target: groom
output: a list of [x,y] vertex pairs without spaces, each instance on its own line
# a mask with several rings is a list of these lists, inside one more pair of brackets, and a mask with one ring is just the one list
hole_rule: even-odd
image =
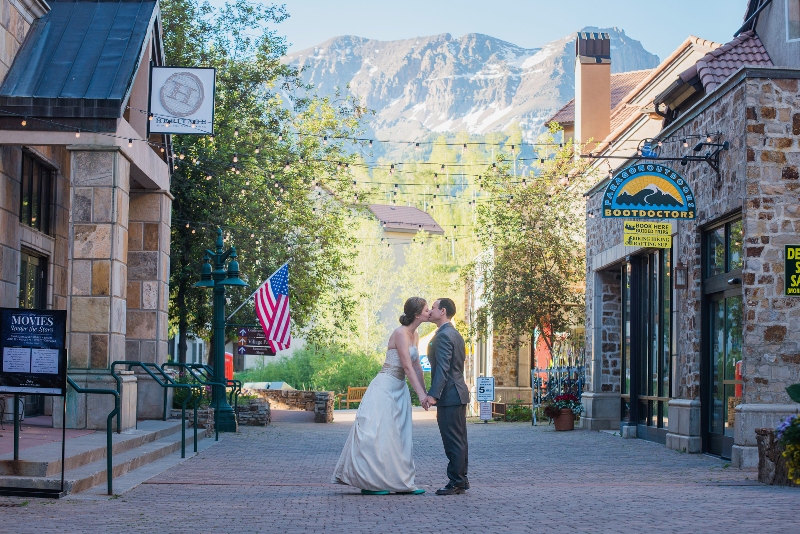
[[423,405],[426,409],[433,404],[437,406],[437,420],[445,451],[449,461],[447,471],[449,482],[446,486],[436,491],[436,495],[452,495],[464,493],[470,487],[467,476],[468,466],[468,451],[466,421],[466,407],[469,401],[469,392],[464,379],[465,347],[463,338],[451,323],[456,311],[454,302],[448,298],[442,298],[434,301],[428,320],[438,326],[436,333],[428,348],[428,356],[431,366],[432,383],[427,396],[423,401]]

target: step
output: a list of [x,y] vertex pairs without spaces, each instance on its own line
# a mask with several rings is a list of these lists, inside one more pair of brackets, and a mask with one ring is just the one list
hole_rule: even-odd
[[[112,458],[112,472],[115,479],[176,452],[180,457],[181,437],[179,432],[171,432],[158,439],[144,441],[137,446],[123,451],[117,455],[116,448]],[[65,494],[72,494],[81,492],[101,484],[105,487],[107,480],[107,462],[104,454],[102,458],[66,471],[65,476],[64,488]],[[0,476],[0,486],[58,490],[60,486],[60,472],[45,476]],[[186,457],[193,456],[193,432],[187,432],[186,441]],[[206,429],[198,429],[198,441],[207,436]]]
[[[19,461],[13,461],[13,452],[0,456],[0,475],[42,477],[61,474],[61,441],[21,450],[19,454]],[[154,420],[139,421],[137,429],[112,434],[112,450],[114,456],[142,445],[176,433],[181,434],[181,420],[158,421]],[[106,458],[107,436],[105,431],[99,431],[92,434],[69,439],[66,443],[65,460],[65,469],[68,471]],[[194,435],[188,420],[187,422],[187,437]]]

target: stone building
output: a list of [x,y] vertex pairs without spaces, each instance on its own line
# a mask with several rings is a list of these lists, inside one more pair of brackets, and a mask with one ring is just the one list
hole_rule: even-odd
[[[169,139],[165,136],[148,136],[148,98],[150,65],[163,65],[159,6],[157,0],[110,1],[0,0],[0,33],[4,46],[0,55],[0,302],[1,306],[67,310],[68,375],[80,385],[94,387],[116,387],[109,374],[109,364],[117,359],[164,363],[167,353],[167,318],[171,196],[169,192]],[[123,424],[133,427],[137,402],[139,418],[160,416],[161,394],[149,380],[139,382],[135,373],[123,378]],[[69,389],[68,427],[104,429],[110,401],[79,395]],[[54,409],[58,427],[60,410]]]
[[636,102],[641,112],[632,116],[589,154],[615,178],[633,167],[663,165],[680,174],[695,196],[696,219],[663,219],[672,224],[672,248],[643,248],[623,245],[623,219],[603,218],[601,208],[609,176],[587,192],[587,270],[586,293],[587,342],[592,359],[584,422],[588,428],[620,428],[624,436],[648,439],[685,452],[704,452],[731,459],[735,467],[757,466],[755,427],[773,427],[798,406],[791,404],[783,388],[800,380],[800,332],[792,327],[800,313],[800,299],[784,296],[784,245],[800,244],[800,212],[797,205],[800,120],[798,34],[800,7],[789,0],[749,4],[745,24],[731,42],[721,46],[709,42],[709,51],[689,64],[639,84]]

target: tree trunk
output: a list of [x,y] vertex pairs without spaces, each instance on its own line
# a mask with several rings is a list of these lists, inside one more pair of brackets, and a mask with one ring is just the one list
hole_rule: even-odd
[[178,324],[178,362],[183,364],[187,362],[187,342],[188,324],[186,300],[186,294],[188,289],[186,281],[180,281],[176,297],[176,304],[178,308],[179,319]]

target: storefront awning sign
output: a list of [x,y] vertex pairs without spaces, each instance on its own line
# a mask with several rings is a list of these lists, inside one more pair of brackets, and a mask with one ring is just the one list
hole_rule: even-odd
[[686,180],[679,174],[670,168],[652,163],[642,163],[629,166],[614,176],[605,190],[602,203],[602,218],[677,219],[694,219],[696,215],[695,197]]
[[633,246],[645,248],[671,248],[672,244],[672,224],[668,223],[647,222],[641,221],[625,220],[623,228],[623,244],[626,246]]
[[215,84],[215,68],[152,67],[150,79],[149,117],[148,125],[149,133],[176,134],[213,135]]

